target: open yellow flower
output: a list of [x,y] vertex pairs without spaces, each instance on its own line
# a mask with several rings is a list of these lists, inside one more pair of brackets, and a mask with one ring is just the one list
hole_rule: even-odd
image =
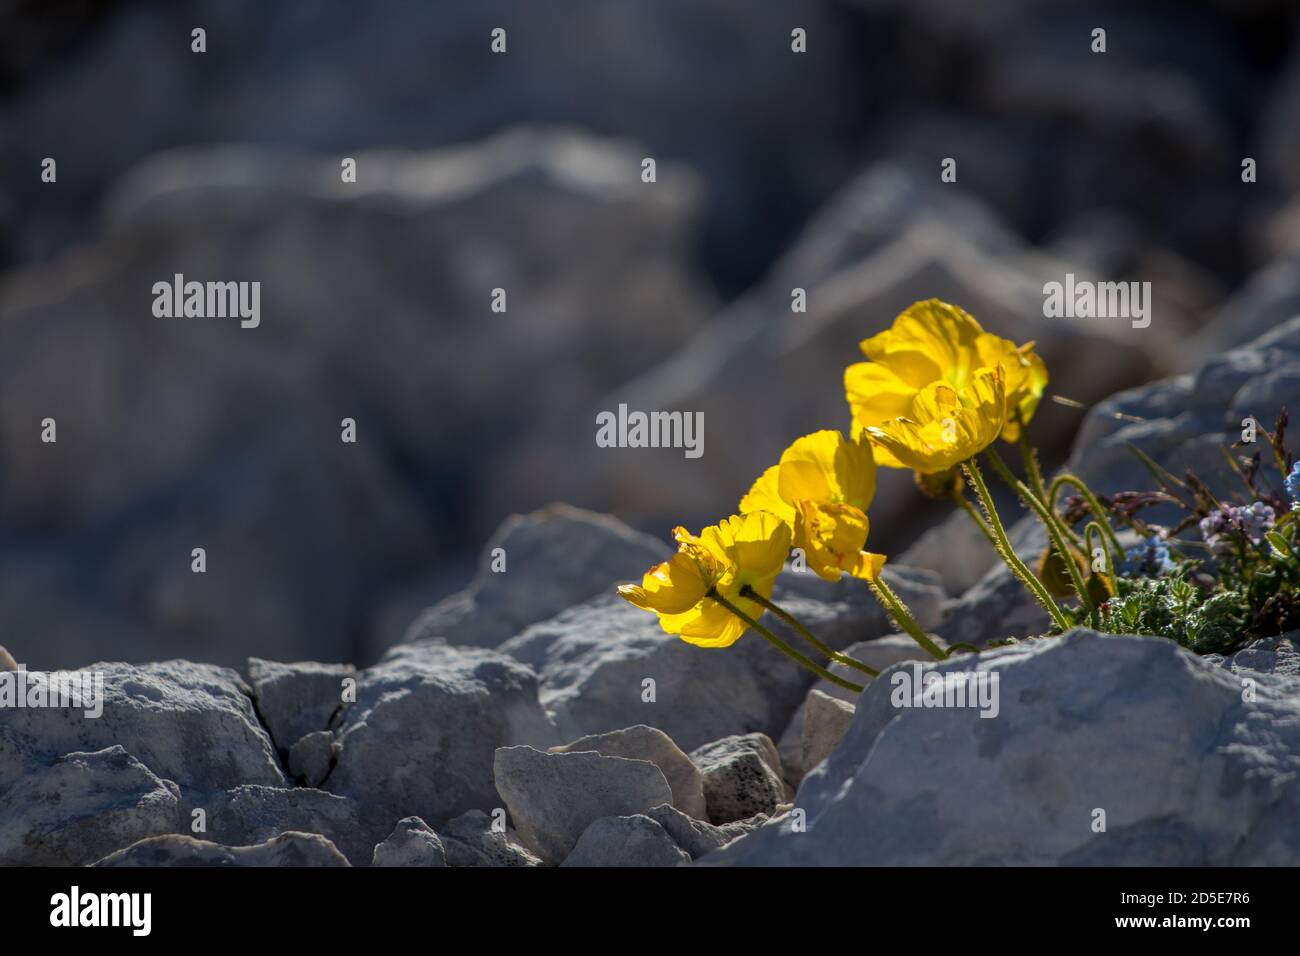
[[825,430],[798,438],[782,455],[778,464],[768,468],[739,503],[742,514],[766,510],[792,526],[795,546],[803,551],[809,567],[825,580],[837,580],[843,572],[870,579],[876,578],[886,558],[863,551],[869,531],[868,509],[876,491],[876,467],[870,444],[846,440],[839,431]]
[[621,585],[618,594],[637,607],[657,614],[664,632],[677,635],[689,643],[705,647],[725,647],[733,644],[749,626],[709,595],[713,590],[756,621],[763,613],[763,606],[740,593],[747,586],[765,598],[770,598],[775,580],[783,566],[791,546],[791,529],[778,516],[761,511],[727,518],[693,536],[680,526],[673,531],[679,550],[668,560],[648,570],[641,585]]
[[1001,367],[977,369],[965,388],[957,388],[943,382],[934,382],[920,390],[912,401],[910,413],[867,428],[866,432],[879,450],[903,467],[912,469],[921,474],[931,474],[951,469],[977,454],[994,442],[1004,428],[1006,409],[1004,374]]
[[[868,361],[852,364],[844,372],[845,393],[852,412],[855,435],[893,419],[915,416],[914,404],[920,392],[940,382],[960,392],[968,388],[981,368],[1002,368],[1007,412],[1001,418],[1000,437],[1015,442],[1020,436],[1020,421],[1028,423],[1035,411],[1047,382],[1047,371],[1040,357],[1033,352],[1033,342],[1020,346],[983,330],[977,321],[961,308],[935,299],[915,303],[897,317],[892,327],[859,343]],[[877,463],[890,467],[906,467],[887,449],[878,446]]]

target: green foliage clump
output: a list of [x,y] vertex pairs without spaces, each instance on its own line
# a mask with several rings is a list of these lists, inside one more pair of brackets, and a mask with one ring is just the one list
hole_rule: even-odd
[[1240,588],[1205,592],[1181,577],[1117,579],[1118,594],[1106,604],[1102,627],[1108,632],[1164,636],[1197,653],[1226,653],[1249,637],[1251,612],[1249,598]]
[[[1230,496],[1219,496],[1191,471],[1179,480],[1136,448],[1132,449],[1153,474],[1159,489],[1070,498],[1062,518],[1069,527],[1088,519],[1129,529],[1138,534],[1140,543],[1121,552],[1111,549],[1103,583],[1108,594],[1100,594],[1089,614],[1084,607],[1072,612],[1073,619],[1107,633],[1164,636],[1197,653],[1227,653],[1252,640],[1300,630],[1300,469],[1285,445],[1286,409],[1279,413],[1274,432],[1262,432],[1278,473],[1284,480],[1279,487],[1263,480],[1260,452],[1238,457],[1225,449],[1225,457],[1242,484]],[[1172,505],[1183,514],[1174,527],[1162,527],[1145,522],[1140,514],[1155,505]]]

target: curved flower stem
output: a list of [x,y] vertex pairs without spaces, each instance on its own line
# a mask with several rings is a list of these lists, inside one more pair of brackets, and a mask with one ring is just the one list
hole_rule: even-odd
[[968,513],[984,535],[990,544],[996,551],[997,545],[997,541],[992,531],[984,520],[979,514],[977,509],[963,495],[959,494],[954,496],[954,501]]
[[948,654],[936,645],[915,621],[909,610],[881,577],[865,580],[873,594],[903,631],[913,638],[916,643],[938,660],[945,660]]
[[[1019,445],[1029,485],[1039,499],[1050,505],[1047,499],[1045,486],[1039,466],[1035,450],[1029,440],[1025,423],[1021,419],[1020,426]],[[1020,418],[1018,410],[1016,418]]]
[[1040,603],[1048,613],[1057,627],[1062,631],[1069,630],[1069,621],[1043,585],[1017,555],[1012,547],[997,513],[993,500],[977,464],[973,457],[962,464],[968,479],[980,501],[995,537],[996,549],[1012,573]]
[[741,596],[754,601],[774,613],[811,644],[832,660],[867,674],[873,678],[879,676],[879,671],[836,651],[817,638],[809,631],[791,614],[769,599],[764,597],[747,584],[741,591]]
[[[1005,484],[1014,491],[1036,514],[1052,534],[1049,522],[1056,525],[1056,530],[1073,544],[1078,550],[1083,550],[1083,542],[1075,533],[1058,518],[1053,507],[1045,497],[1038,495],[1017,479],[993,446],[989,446],[985,451],[986,456]],[[1041,510],[1031,507],[1028,497],[1033,497],[1045,507]]]
[[1095,608],[1069,546],[1061,532],[1059,524],[1043,502],[1036,498],[1024,483],[1017,481],[1016,488],[1022,499],[1035,512],[1047,531],[1052,544],[1057,551],[1068,572],[1079,599],[1091,622],[1095,616]]
[[820,677],[855,693],[862,693],[864,687],[841,678],[827,670],[786,643],[733,603],[724,597],[715,588],[710,588],[706,596],[717,602],[739,619],[757,632],[783,653]]
[[1116,554],[1123,554],[1123,550],[1095,495],[1082,479],[1072,473],[1061,473],[1052,482],[1048,494],[1047,505],[1054,510],[1061,486],[1072,485],[1086,501],[1095,519],[1105,534],[1108,542]]

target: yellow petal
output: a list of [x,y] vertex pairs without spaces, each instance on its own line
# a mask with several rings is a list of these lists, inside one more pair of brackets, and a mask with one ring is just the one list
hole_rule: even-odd
[[803,436],[795,441],[783,452],[779,464],[766,470],[740,502],[740,512],[769,511],[788,524],[792,524],[795,516],[794,504],[801,499],[829,502],[847,502],[865,510],[873,499],[876,485],[876,464],[870,443],[848,440],[837,430],[824,430]]
[[861,426],[856,421],[853,426],[853,439],[867,444],[871,447],[875,463],[880,467],[899,468],[904,468],[908,467],[898,460],[888,448],[872,439],[870,427]]
[[796,544],[804,550],[809,567],[820,576],[829,581],[837,581],[843,572],[855,568],[869,532],[869,520],[865,513],[850,505],[837,504],[823,505],[805,500],[799,502],[796,529]]
[[838,430],[824,430],[804,436],[797,440],[783,453],[778,478],[778,489],[781,497],[792,505],[802,498],[826,503],[847,502],[863,510],[868,508],[874,496],[876,484],[876,465],[870,445],[846,439]]
[[[860,344],[865,355],[877,361],[887,361],[897,372],[918,387],[940,378],[962,382],[971,363],[970,351],[976,339],[983,331],[976,319],[958,307],[933,298],[915,303],[898,316],[886,337],[876,336]],[[923,372],[928,364],[936,370],[924,378],[914,377]],[[954,371],[961,373],[959,378],[951,378]]]
[[952,467],[979,453],[997,438],[1005,422],[1006,404],[1001,367],[977,370],[969,388],[957,389],[943,383],[935,383],[918,393],[911,418],[899,418],[867,431],[871,440],[888,451],[905,466],[924,474],[935,473]]
[[915,386],[903,380],[888,365],[877,362],[861,362],[849,365],[844,372],[844,384],[846,396],[855,423],[865,428],[909,413],[912,400],[918,388],[935,379],[929,378]]
[[861,552],[858,556],[858,561],[849,573],[853,576],[861,579],[874,581],[878,578],[886,560],[886,555],[867,552]]
[[675,634],[688,643],[702,647],[728,647],[743,635],[749,626],[715,601],[706,601],[699,611],[676,618],[664,617],[660,619],[665,631]]
[[731,552],[732,566],[738,570],[739,576],[749,583],[774,579],[783,566],[791,547],[792,529],[771,512],[754,512],[737,518],[728,519],[732,524],[733,543]]
[[870,507],[876,493],[877,467],[872,446],[867,440],[855,441],[843,443],[837,455],[837,475],[841,488],[844,502],[866,512]]
[[704,597],[709,585],[702,578],[699,566],[686,552],[678,552],[669,559],[647,571],[640,586],[624,585],[619,588],[619,594],[637,607],[663,614],[680,614],[698,604]]
[[770,511],[758,511],[729,517],[693,536],[686,528],[675,527],[673,535],[680,549],[668,560],[648,570],[640,585],[621,585],[617,593],[637,607],[656,613],[663,630],[695,645],[710,647],[725,647],[735,642],[750,625],[716,599],[720,595],[751,620],[757,620],[765,608],[740,593],[747,587],[764,596],[768,596],[789,552],[792,533],[790,526]]
[[904,338],[893,328],[863,341],[860,348],[871,361],[863,365],[877,365],[888,371],[888,381],[896,388],[900,386],[914,389],[943,376],[944,366],[931,343],[911,337]]
[[845,443],[843,435],[835,430],[821,430],[803,436],[795,440],[783,453],[780,460],[781,465],[799,462],[810,464],[826,477],[826,483],[833,483],[838,452]]
[[[681,527],[674,528],[674,538],[678,543],[681,550],[691,552],[697,562],[701,565],[706,577],[711,578],[717,577],[728,561],[726,544],[720,540],[718,526],[708,526],[698,535],[692,535],[685,529]],[[717,567],[712,570],[709,565]]]
[[[854,435],[869,434],[871,429],[895,430],[895,421],[908,418],[923,425],[929,420],[919,415],[914,407],[919,395],[939,381],[962,392],[972,386],[981,368],[1001,368],[1004,374],[1005,407],[1000,434],[1006,441],[1018,440],[1022,420],[1027,423],[1035,412],[1047,382],[1047,370],[1029,342],[1022,346],[985,331],[971,315],[954,305],[933,299],[915,303],[898,316],[888,329],[863,341],[860,346],[870,362],[851,364],[845,372],[845,391],[852,415]],[[888,467],[907,467],[889,444],[876,442],[876,463]],[[912,436],[907,441],[924,442],[927,438]]]
[[778,483],[781,497],[787,501],[796,502],[807,499],[819,501],[831,501],[838,492],[832,480],[833,475],[822,469],[817,462],[804,459],[793,459],[782,463],[779,467],[779,478]]
[[755,481],[750,490],[739,502],[739,511],[743,514],[756,511],[769,511],[785,521],[792,522],[794,518],[794,510],[791,504],[781,497],[778,486],[779,465],[773,465],[764,471],[762,475]]

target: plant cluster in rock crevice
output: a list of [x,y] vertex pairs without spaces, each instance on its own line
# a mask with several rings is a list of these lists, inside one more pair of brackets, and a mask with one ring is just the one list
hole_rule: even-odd
[[[846,574],[864,582],[901,629],[936,660],[977,649],[960,644],[944,650],[930,639],[880,574],[887,557],[866,550],[877,466],[910,469],[920,490],[963,509],[1017,580],[1049,615],[1053,635],[1081,625],[1105,632],[1160,635],[1200,653],[1229,651],[1249,639],[1277,634],[1300,623],[1300,565],[1296,543],[1300,473],[1285,447],[1286,413],[1281,411],[1273,432],[1263,432],[1285,489],[1272,488],[1261,472],[1261,453],[1235,456],[1223,450],[1244,491],[1222,501],[1192,471],[1177,479],[1135,446],[1130,446],[1154,476],[1158,489],[1099,496],[1076,474],[1064,472],[1045,482],[1028,431],[1049,378],[1032,342],[1018,345],[984,330],[973,316],[956,306],[933,299],[912,304],[885,329],[860,342],[866,360],[845,368],[844,389],[852,420],[850,436],[827,429],[797,438],[739,501],[738,512],[695,534],[676,528],[677,553],[619,591],[631,604],[657,615],[663,630],[699,647],[726,648],[751,629],[801,666],[853,692],[864,688],[827,669],[835,662],[873,678],[877,671],[823,643],[771,597],[775,580],[791,552],[798,566],[833,582]],[[1012,545],[986,483],[980,461],[1010,487],[1047,532],[1048,545],[1032,569]],[[760,619],[768,612],[781,619],[823,659],[820,663],[773,633]],[[1182,510],[1172,528],[1150,524],[1141,516],[1149,507],[1165,504]],[[1021,478],[996,449],[999,440],[1020,449]],[[1138,544],[1125,548],[1115,527],[1138,534]]]

